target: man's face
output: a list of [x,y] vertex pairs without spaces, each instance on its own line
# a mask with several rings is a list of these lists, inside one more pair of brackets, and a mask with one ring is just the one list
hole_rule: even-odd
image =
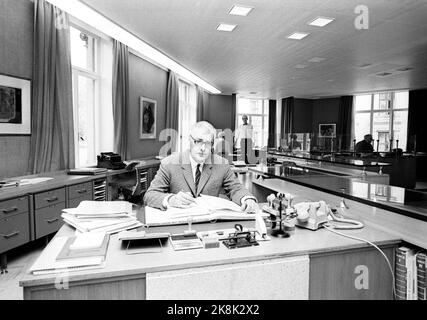
[[374,140],[373,139],[372,136],[367,136],[366,139],[367,142],[370,143]]
[[247,116],[243,116],[242,119],[243,123],[246,125],[248,122],[248,117]]
[[194,130],[190,136],[190,153],[192,157],[197,163],[201,163],[205,161],[211,154],[211,150],[213,139],[212,134],[208,132],[199,130]]

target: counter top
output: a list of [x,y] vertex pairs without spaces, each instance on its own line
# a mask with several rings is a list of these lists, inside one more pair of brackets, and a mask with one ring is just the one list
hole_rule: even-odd
[[285,169],[280,165],[262,166],[250,167],[249,170],[257,173],[293,182],[298,184],[334,194],[334,195],[341,196],[367,204],[402,214],[414,218],[427,221],[427,194],[408,189],[364,181],[361,177],[348,177],[334,176],[327,174],[316,173],[307,169],[294,170]]
[[361,168],[366,167],[382,167],[391,166],[391,163],[372,161],[360,159],[348,159],[339,157],[332,155],[325,155],[323,156],[313,155],[308,152],[288,152],[268,151],[268,155],[281,156],[291,157],[293,158],[309,160],[325,162],[347,165]]
[[[272,241],[260,242],[259,246],[229,250],[222,243],[219,248],[211,249],[201,249],[178,251],[174,251],[168,242],[161,253],[150,253],[127,256],[115,234],[111,236],[106,259],[106,267],[102,269],[97,269],[70,273],[70,281],[78,281],[144,274],[148,273],[235,263],[304,255],[308,254],[313,255],[369,247],[366,243],[343,237],[325,229],[314,231],[297,228],[294,235],[289,238],[281,239],[272,237]],[[364,229],[343,231],[345,234],[366,239],[378,245],[396,245],[402,240],[397,236],[378,229],[367,224]],[[20,282],[20,286],[28,287],[55,283],[56,275],[33,276],[27,273]],[[198,231],[213,230],[219,230],[230,227],[230,223],[205,224],[194,224],[192,228]],[[148,228],[148,232],[182,232],[187,226],[169,226],[169,227]],[[74,229],[65,224],[56,236],[69,236],[74,233]],[[137,215],[142,222],[144,213],[142,208]]]

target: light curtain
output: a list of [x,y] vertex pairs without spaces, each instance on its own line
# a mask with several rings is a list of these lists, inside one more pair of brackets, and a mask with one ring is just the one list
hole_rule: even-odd
[[29,172],[37,173],[74,168],[75,164],[75,155],[73,117],[72,78],[69,19],[67,14],[44,0],[34,0],[35,11],[34,28],[34,52],[32,104],[32,132],[29,163]]
[[[178,132],[179,124],[179,82],[177,75],[173,71],[169,71],[166,100],[166,128],[175,130],[175,132]],[[177,146],[178,140],[177,142],[178,137],[171,136],[171,151],[173,152],[177,151]]]
[[202,88],[197,85],[196,84],[197,96],[197,122],[204,120],[206,115],[205,114],[205,110],[206,106],[204,104],[204,98],[203,100],[204,91]]
[[129,158],[127,141],[128,141],[127,125],[128,121],[127,117],[129,105],[129,51],[127,46],[114,39],[113,44],[113,102],[114,135],[114,151],[119,154],[120,154],[123,160]]

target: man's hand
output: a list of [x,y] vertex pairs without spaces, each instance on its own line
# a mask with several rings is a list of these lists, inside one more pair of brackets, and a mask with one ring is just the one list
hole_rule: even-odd
[[241,209],[247,213],[256,213],[260,210],[259,209],[258,205],[254,199],[246,199],[244,203],[242,204]]
[[187,208],[194,204],[195,204],[195,200],[191,194],[182,191],[175,195],[174,195],[169,199],[168,204],[170,207],[183,208]]

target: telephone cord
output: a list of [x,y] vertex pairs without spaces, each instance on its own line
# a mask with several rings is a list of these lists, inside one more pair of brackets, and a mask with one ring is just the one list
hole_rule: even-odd
[[345,234],[337,231],[325,225],[324,224],[324,228],[332,232],[345,237],[355,240],[365,242],[377,249],[380,252],[387,262],[390,272],[391,272],[393,284],[392,285],[392,291],[393,297],[395,300],[396,295],[395,290],[395,278],[394,274],[393,269],[389,260],[385,254],[378,246],[371,242],[367,240],[360,238],[348,235]]

